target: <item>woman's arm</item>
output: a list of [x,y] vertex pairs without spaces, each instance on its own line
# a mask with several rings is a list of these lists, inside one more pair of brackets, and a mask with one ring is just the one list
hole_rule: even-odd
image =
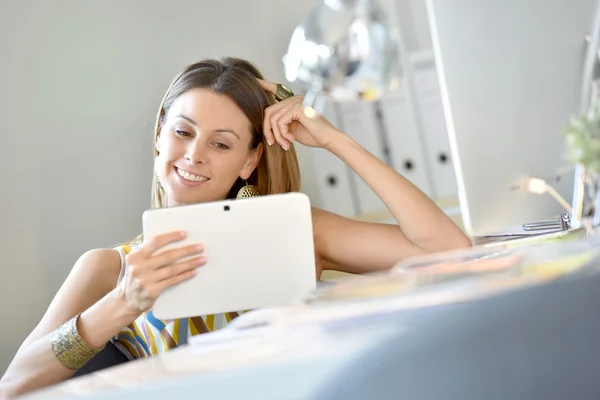
[[317,250],[323,262],[322,268],[354,273],[364,273],[387,269],[403,259],[422,254],[471,247],[471,242],[446,214],[420,190],[406,179],[366,150],[348,136],[338,131],[331,131],[330,136],[331,140],[326,148],[341,159],[360,176],[385,204],[399,225],[356,221],[320,210],[313,210],[313,217]]
[[119,286],[115,288],[121,267],[120,255],[115,250],[94,250],[85,254],[79,259],[40,323],[22,345],[5,374],[0,381],[0,400],[6,399],[65,380],[74,374],[74,370],[63,366],[54,353],[50,340],[54,330],[80,313],[77,325],[78,334],[90,346],[97,349],[102,347],[124,327],[130,324],[144,311],[150,308],[161,292],[196,275],[196,269],[207,261],[200,254],[204,251],[200,244],[191,244],[156,254],[163,246],[183,240],[187,235],[183,232],[171,232],[151,239],[127,255],[125,275]]
[[79,333],[91,347],[100,348],[123,327],[136,317],[130,313],[120,297],[116,295],[114,290],[121,264],[119,255],[115,250],[97,249],[88,252],[81,256],[55,297],[41,321],[20,347],[15,357],[0,381],[0,399],[8,398],[64,380],[73,375],[75,371],[66,368],[58,361],[50,345],[50,336],[55,329],[74,316],[82,312],[78,322]]
[[[389,268],[402,259],[420,254],[470,247],[471,242],[446,214],[420,190],[397,172],[370,153],[347,135],[337,129],[323,117],[310,108],[303,108],[303,96],[294,96],[269,107],[265,112],[264,134],[270,144],[288,149],[293,141],[297,141],[307,146],[324,148],[342,160],[359,175],[384,203],[399,225],[360,222],[322,211],[316,210],[313,214],[317,251],[324,268],[350,272],[366,272]],[[274,84],[264,83],[265,90],[274,91]]]
[[428,196],[397,172],[369,152],[348,136],[336,130],[328,133],[330,140],[326,149],[342,160],[361,177],[366,184],[374,191],[387,207],[397,222],[402,233],[415,247],[427,253],[447,250],[470,246],[471,242],[455,224]]
[[318,259],[318,268],[317,275],[326,270],[331,270],[352,273],[366,273],[389,269],[399,261],[409,257],[424,254],[426,252],[412,244],[401,231],[397,225],[357,221],[313,207],[312,213],[315,242],[315,248]]

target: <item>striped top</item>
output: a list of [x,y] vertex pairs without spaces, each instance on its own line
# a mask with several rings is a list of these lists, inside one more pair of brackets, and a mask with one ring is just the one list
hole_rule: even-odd
[[[189,337],[200,334],[213,331],[224,327],[240,314],[236,312],[194,317],[182,319],[162,320],[155,318],[151,309],[142,314],[132,323],[120,331],[112,340],[115,345],[130,360],[148,357],[165,352],[180,345],[186,344]],[[124,277],[126,267],[125,255],[132,250],[130,246],[125,245],[115,248],[121,256],[121,270],[117,284],[118,285]]]

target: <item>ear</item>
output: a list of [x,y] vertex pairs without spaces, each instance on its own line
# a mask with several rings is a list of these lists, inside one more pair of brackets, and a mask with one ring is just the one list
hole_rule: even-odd
[[240,178],[244,180],[248,179],[257,166],[262,156],[264,148],[262,141],[257,147],[257,148],[251,151],[247,162],[240,173]]
[[157,153],[160,153],[161,143],[161,129],[160,126],[157,130],[156,138],[155,143],[155,148]]

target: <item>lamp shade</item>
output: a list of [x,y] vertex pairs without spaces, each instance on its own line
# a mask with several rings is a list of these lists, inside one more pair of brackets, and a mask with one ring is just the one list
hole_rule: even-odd
[[389,24],[384,13],[375,0],[319,0],[304,20],[295,30],[290,41],[287,53],[283,58],[286,79],[307,91],[305,103],[311,106],[322,101],[324,97],[338,101],[359,100],[376,100],[386,91],[398,88],[402,80],[402,67],[399,48],[399,39],[395,30]]

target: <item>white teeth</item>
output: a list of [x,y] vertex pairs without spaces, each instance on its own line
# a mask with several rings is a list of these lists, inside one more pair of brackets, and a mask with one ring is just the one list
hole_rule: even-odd
[[184,178],[187,180],[192,181],[198,182],[207,181],[208,179],[207,177],[203,176],[199,176],[192,174],[189,173],[181,169],[177,168],[178,173]]

